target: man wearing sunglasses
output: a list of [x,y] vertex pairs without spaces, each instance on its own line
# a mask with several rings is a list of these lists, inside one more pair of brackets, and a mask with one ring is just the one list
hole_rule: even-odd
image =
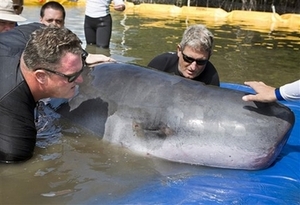
[[217,71],[213,65],[209,60],[212,52],[213,40],[213,36],[211,32],[203,25],[199,25],[201,24],[191,26],[185,30],[181,43],[177,47],[177,53],[166,53],[159,55],[152,59],[148,65],[148,67],[154,68],[165,72],[170,73],[205,83],[206,84],[219,86],[220,84],[219,77]]
[[[83,70],[82,49],[80,40],[76,35],[66,28],[59,28],[50,26],[41,28],[40,24],[32,24],[29,26],[37,28],[31,35],[31,30],[22,29],[23,25],[19,26],[14,29],[0,34],[0,61],[2,64],[0,71],[0,80],[1,84],[0,89],[0,162],[9,163],[25,161],[32,157],[36,141],[36,132],[34,110],[38,101],[41,99],[50,97],[59,98],[72,98],[75,94],[77,85],[83,82],[81,74]],[[23,38],[27,35],[29,39]]]
[[[63,28],[65,25],[66,12],[64,7],[63,6],[63,5],[58,2],[54,1],[49,1],[44,4],[43,5],[40,10],[40,23],[41,23],[47,26],[52,25]],[[113,58],[106,56],[102,54],[94,54],[85,52],[85,56],[86,56],[85,62],[90,65],[92,65],[103,62],[116,62]]]

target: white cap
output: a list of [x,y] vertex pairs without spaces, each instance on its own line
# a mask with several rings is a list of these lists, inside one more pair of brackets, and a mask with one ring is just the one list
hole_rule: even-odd
[[0,0],[0,20],[2,20],[14,22],[26,21],[26,18],[25,18],[21,16],[16,14],[13,7],[13,3],[12,0]]

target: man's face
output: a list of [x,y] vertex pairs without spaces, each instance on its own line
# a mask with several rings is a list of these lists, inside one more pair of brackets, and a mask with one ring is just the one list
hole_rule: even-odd
[[[42,71],[46,73],[47,77],[48,75],[47,92],[48,92],[50,97],[63,98],[71,98],[75,95],[76,91],[76,85],[83,82],[83,79],[81,75],[81,72],[83,68],[82,60],[81,55],[77,55],[70,53],[68,53],[62,57],[60,67],[55,70],[56,73],[50,72],[46,70],[47,69],[54,70],[50,68],[46,68]],[[77,76],[73,79],[74,81],[73,82],[69,82],[67,77],[65,76]]]
[[179,70],[182,75],[187,78],[192,79],[200,75],[204,70],[208,60],[210,56],[209,52],[203,51],[197,51],[187,46],[182,50],[179,45],[177,49],[177,54],[179,58],[178,67]]
[[10,30],[16,26],[16,22],[9,21],[3,20],[0,19],[0,33],[5,32]]
[[47,26],[50,26],[48,25],[52,24],[58,27],[64,27],[64,22],[63,13],[61,11],[52,9],[53,8],[46,8],[44,12],[44,17],[42,17],[40,18],[40,22]]

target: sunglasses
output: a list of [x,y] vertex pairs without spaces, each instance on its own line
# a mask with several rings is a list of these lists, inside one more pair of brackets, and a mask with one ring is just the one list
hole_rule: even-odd
[[75,73],[68,75],[52,70],[45,68],[40,68],[35,70],[44,70],[51,73],[58,75],[62,77],[67,78],[68,82],[71,83],[75,81],[80,75],[83,71],[84,68],[82,67],[83,68],[79,71]]
[[197,65],[205,65],[208,61],[208,59],[205,60],[201,59],[195,59],[186,55],[181,51],[183,58],[184,61],[188,63],[193,63],[195,61]]

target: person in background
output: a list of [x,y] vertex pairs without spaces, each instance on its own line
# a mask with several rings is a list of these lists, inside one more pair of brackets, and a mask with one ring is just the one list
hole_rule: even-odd
[[[99,47],[104,48],[109,48],[112,30],[112,18],[110,14],[110,8],[111,0],[86,0],[86,4],[84,24],[84,30],[86,42],[88,44],[94,44]],[[125,4],[123,0],[113,0],[114,6],[113,5],[114,10],[119,11],[125,11]]]
[[66,14],[64,7],[58,2],[52,1],[50,1],[44,4],[43,5],[40,10],[40,22],[48,26],[48,25],[52,24],[59,27],[64,27]]
[[212,85],[219,86],[220,82],[217,70],[214,66],[209,60],[212,54],[213,44],[213,34],[203,25],[199,24],[188,27],[184,32],[182,39],[180,43],[177,47],[177,52],[170,52],[161,54],[157,56],[149,62],[148,67],[154,68],[165,72],[170,73],[194,80],[202,82],[208,85]]
[[[40,23],[41,23],[47,26],[56,26],[61,28],[65,27],[66,12],[63,6],[58,2],[54,1],[50,1],[44,4],[43,4],[40,10]],[[43,135],[48,130],[44,127],[47,123],[48,118],[42,117],[46,114],[43,114],[48,107],[55,110],[64,103],[65,103],[70,99],[60,98],[61,99],[55,98],[48,98],[40,100],[38,108],[39,118],[35,125],[38,129],[38,136]],[[95,64],[105,62],[116,62],[113,58],[100,54],[94,54],[88,53],[83,49],[83,56],[84,60],[87,65],[92,66]]]
[[252,81],[248,81],[244,83],[244,84],[253,88],[256,93],[257,94],[249,94],[242,97],[243,101],[250,101],[269,102],[273,102],[277,100],[295,101],[299,101],[300,99],[300,80],[298,80],[291,83],[280,86],[282,87],[277,88],[269,86],[262,82]]
[[[64,27],[65,26],[65,22],[66,14],[64,7],[58,2],[54,1],[50,1],[42,5],[40,12],[40,23],[41,23],[47,26],[52,25],[60,27]],[[98,63],[105,62],[114,62],[116,61],[112,58],[101,54],[94,54],[88,53],[84,50],[85,60],[86,64],[91,66]]]
[[11,0],[1,0],[0,3],[0,33],[3,32],[5,32],[12,29],[13,28],[17,25],[17,22],[21,22],[26,21],[26,18],[25,18],[21,16],[16,13],[14,8],[13,3]]
[[15,11],[16,14],[20,15],[22,13],[23,9],[24,1],[22,0],[13,0],[13,7]]
[[0,162],[9,163],[21,162],[29,159],[33,156],[36,140],[37,131],[35,125],[35,118],[34,111],[38,101],[41,99],[50,97],[59,98],[72,98],[75,94],[77,85],[84,81],[81,75],[83,68],[81,40],[72,32],[68,29],[49,26],[45,27],[38,23],[33,23],[28,25],[21,25],[6,32],[0,33],[0,69],[1,73],[0,78],[0,157]]

